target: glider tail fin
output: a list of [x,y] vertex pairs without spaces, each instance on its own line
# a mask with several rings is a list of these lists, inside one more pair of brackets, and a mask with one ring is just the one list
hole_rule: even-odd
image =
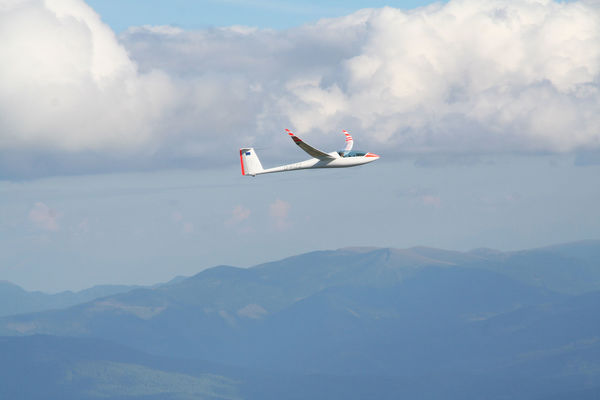
[[260,173],[264,170],[254,148],[241,148],[240,151],[240,158],[242,173],[242,175],[249,175],[254,176]]

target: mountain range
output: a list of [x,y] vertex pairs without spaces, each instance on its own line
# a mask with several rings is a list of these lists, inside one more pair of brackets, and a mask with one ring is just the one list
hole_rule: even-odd
[[38,291],[28,292],[19,286],[7,281],[0,281],[0,316],[5,316],[17,314],[64,308],[93,300],[97,298],[129,291],[138,286],[118,285],[101,285],[77,292],[67,291],[54,294],[49,294]]
[[[74,398],[352,398],[377,397],[528,399],[595,398],[600,397],[600,241],[587,241],[516,252],[501,252],[488,249],[460,252],[420,247],[403,250],[384,248],[354,248],[313,252],[247,268],[218,266],[170,284],[112,294],[61,309],[0,317],[0,352],[13,354],[13,362],[39,371],[40,353],[55,375],[42,377],[48,390],[77,394]],[[11,370],[10,363],[0,361],[1,370]],[[34,392],[19,398],[38,398]]]
[[[39,291],[27,291],[17,285],[7,281],[0,281],[0,317],[10,315],[64,308],[83,303],[99,298],[130,291],[134,289],[143,287],[138,285],[97,285],[87,289],[75,292],[71,291],[65,291],[53,294],[50,294]],[[152,286],[155,287],[177,283],[186,277],[178,276],[166,283],[161,283]]]

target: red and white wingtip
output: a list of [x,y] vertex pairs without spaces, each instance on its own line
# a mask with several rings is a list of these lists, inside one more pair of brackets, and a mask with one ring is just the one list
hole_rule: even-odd
[[380,156],[376,154],[372,153],[371,154],[370,152],[366,154],[365,157],[380,158]]
[[285,129],[285,130],[291,137],[296,144],[298,144],[302,142],[303,141],[293,134],[289,129]]
[[341,132],[345,135],[345,139],[346,145],[344,151],[349,151],[352,149],[353,145],[353,139],[351,135],[345,130],[344,130]]

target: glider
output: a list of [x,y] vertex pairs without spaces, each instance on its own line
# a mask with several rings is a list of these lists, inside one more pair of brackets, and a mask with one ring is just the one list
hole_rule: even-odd
[[345,136],[346,147],[343,150],[326,153],[307,144],[286,128],[287,133],[298,146],[312,157],[311,159],[296,163],[284,165],[266,169],[263,168],[254,148],[244,148],[240,149],[240,158],[242,175],[249,176],[255,176],[261,174],[290,171],[295,170],[315,168],[339,168],[356,166],[372,162],[380,158],[378,155],[372,153],[359,151],[352,151],[353,143],[353,138],[346,130],[341,131]]

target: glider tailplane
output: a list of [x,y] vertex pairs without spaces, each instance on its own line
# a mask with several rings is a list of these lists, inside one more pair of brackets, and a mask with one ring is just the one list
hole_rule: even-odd
[[242,173],[242,175],[250,176],[254,176],[263,172],[264,170],[254,148],[241,148],[240,151],[240,158]]

